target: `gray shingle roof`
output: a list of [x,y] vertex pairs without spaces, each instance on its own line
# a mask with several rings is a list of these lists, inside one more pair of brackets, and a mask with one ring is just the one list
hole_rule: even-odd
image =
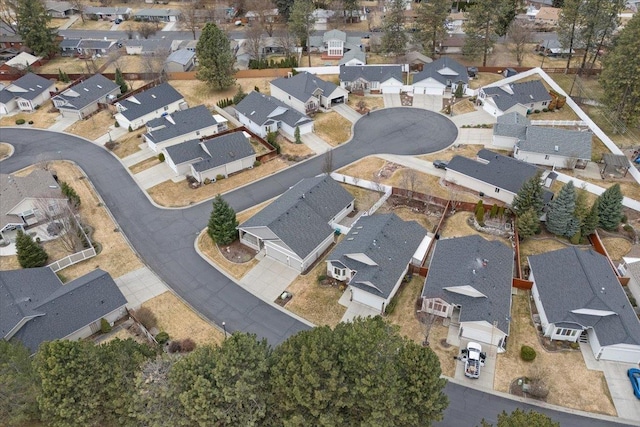
[[170,51],[171,40],[167,39],[132,39],[130,40],[123,40],[123,44],[128,47],[142,47],[141,54],[153,54],[159,51]]
[[81,39],[69,38],[65,38],[60,42],[59,46],[61,49],[68,48],[66,49],[72,48],[76,48],[80,45]]
[[[424,65],[423,70],[414,76],[413,82],[417,83],[428,78],[432,78],[441,83],[446,85],[448,80],[455,82],[459,82],[468,83],[468,75],[466,67],[451,58],[445,57],[440,58],[440,59]],[[454,72],[454,74],[442,74],[446,68]]]
[[97,74],[80,83],[66,90],[52,99],[65,102],[62,108],[80,110],[104,97],[111,92],[119,88],[117,84],[100,74]]
[[517,104],[521,104],[527,106],[533,103],[544,101],[551,101],[551,97],[547,90],[540,80],[532,80],[532,81],[513,83],[508,84],[506,89],[502,86],[485,87],[483,90],[485,94],[493,99],[496,105],[500,110],[505,111]]
[[333,83],[325,81],[314,75],[306,72],[303,72],[288,78],[279,78],[271,82],[271,84],[297,99],[303,102],[307,102],[313,95],[316,90],[320,89],[325,96],[329,96],[338,86]]
[[256,153],[249,141],[242,132],[234,132],[204,141],[203,145],[210,156],[206,156],[200,161],[193,164],[194,169],[199,172],[203,172],[234,161],[248,157]]
[[[514,259],[514,251],[498,240],[486,240],[476,234],[468,236],[437,240],[422,294],[426,298],[440,298],[450,304],[461,306],[460,315],[460,322],[486,321],[491,324],[495,321],[500,330],[508,334]],[[443,288],[469,286],[485,295],[487,297],[473,297],[448,290]]]
[[38,75],[32,73],[28,73],[12,83],[12,86],[16,86],[26,91],[22,92],[13,91],[17,97],[27,100],[33,100],[41,94],[49,90],[54,84],[53,82]]
[[157,144],[170,139],[212,126],[218,124],[206,106],[200,105],[188,109],[177,111],[166,116],[157,118],[147,122],[147,127],[155,130],[145,133],[145,137]]
[[[281,121],[292,127],[310,122],[310,118],[302,114],[278,100],[272,97],[253,91],[252,91],[236,106],[236,110],[252,121],[260,126],[277,121]],[[274,112],[279,109],[280,113],[275,116]]]
[[115,40],[108,40],[86,39],[82,39],[79,44],[77,48],[86,49],[95,49],[93,50],[102,49],[108,49],[112,47],[116,42]]
[[327,224],[330,220],[354,200],[353,196],[330,177],[324,175],[318,177],[303,179],[258,213],[239,226],[240,229],[255,227],[267,227],[302,259],[308,255],[323,241],[335,231]]
[[125,7],[104,7],[88,6],[84,9],[85,14],[92,15],[90,14],[115,15],[131,13],[131,8]]
[[527,127],[530,123],[526,117],[516,112],[512,112],[497,117],[497,122],[493,128],[493,135],[511,137],[522,139],[526,138],[526,133]]
[[180,10],[172,9],[142,9],[137,12],[133,13],[135,17],[155,17],[176,16],[180,16],[181,14]]
[[27,321],[13,337],[22,342],[34,353],[42,342],[63,338],[76,331],[100,319],[109,313],[126,304],[125,298],[109,274],[99,269],[93,271],[64,285],[48,267],[8,271],[0,271],[0,293],[2,297],[2,307],[0,319],[3,337],[24,318],[30,316],[37,316]]
[[195,56],[195,52],[187,49],[178,49],[170,54],[167,58],[165,62],[166,63],[170,62],[174,62],[183,65],[187,65],[192,61]]
[[[389,297],[394,287],[403,274],[413,255],[426,235],[426,230],[415,221],[404,221],[392,213],[361,217],[344,240],[339,243],[328,257],[328,261],[338,261],[351,270],[357,271],[350,281],[350,285],[385,299]],[[378,265],[368,265],[348,257],[349,254],[364,254]],[[374,287],[365,283],[372,283]]]
[[338,65],[344,65],[348,62],[353,59],[356,59],[366,64],[366,53],[359,50],[353,49],[344,53],[343,57],[339,61]]
[[182,95],[168,83],[163,83],[157,86],[129,97],[119,102],[122,107],[127,109],[119,112],[130,121],[134,120],[145,115],[172,103],[183,99]]
[[46,1],[45,6],[47,10],[54,10],[54,11],[63,13],[69,10],[77,10],[76,6],[75,8],[71,3],[64,1]]
[[540,126],[528,126],[526,133],[526,138],[517,142],[516,147],[523,151],[546,154],[590,160],[592,151],[592,133],[588,131],[578,131],[544,127]]
[[0,89],[0,103],[6,104],[15,98],[15,94],[9,91],[4,88]]
[[360,78],[370,82],[376,81],[379,82],[383,82],[389,79],[393,78],[403,83],[402,71],[402,67],[398,65],[383,66],[379,65],[366,65],[364,66],[340,66],[340,81],[352,82]]
[[334,30],[326,31],[323,35],[323,41],[326,42],[336,39],[341,41],[346,42],[347,38],[347,34],[345,32],[335,29]]
[[[592,327],[596,333],[599,343],[604,346],[622,343],[640,345],[640,322],[606,258],[591,249],[583,250],[573,247],[567,248],[528,257],[531,270],[535,278],[535,282],[547,319],[552,323],[563,322],[574,327],[578,324],[586,328]],[[580,309],[611,311],[617,315],[601,316],[571,313]]]
[[176,165],[204,158],[208,154],[201,148],[201,141],[198,139],[194,139],[167,147],[165,149],[172,162]]

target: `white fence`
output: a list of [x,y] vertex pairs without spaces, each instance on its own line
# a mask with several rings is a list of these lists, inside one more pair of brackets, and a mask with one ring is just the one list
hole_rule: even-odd
[[535,126],[574,126],[585,127],[589,125],[585,121],[557,120],[531,120],[530,123]]
[[75,253],[53,263],[47,266],[55,273],[67,267],[80,262],[91,258],[97,255],[94,246],[80,252]]
[[338,75],[340,72],[340,66],[324,66],[322,67],[296,67],[295,70],[299,72],[308,72],[315,75]]
[[337,181],[371,190],[384,193],[382,197],[367,211],[362,215],[371,215],[385,203],[392,193],[392,187],[387,185],[353,177],[344,175],[334,172],[330,176]]

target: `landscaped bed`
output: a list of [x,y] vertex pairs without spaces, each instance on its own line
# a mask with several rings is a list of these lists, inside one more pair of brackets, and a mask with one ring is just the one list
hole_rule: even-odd
[[351,138],[351,129],[352,123],[334,111],[326,113],[319,113],[314,116],[314,132],[321,138],[330,145],[335,147],[347,141]]
[[140,136],[146,131],[146,127],[142,127],[142,128],[126,134],[116,140],[116,144],[114,149],[112,150],[115,155],[122,159],[130,155],[140,151],[140,145],[144,143],[144,139]]
[[[238,262],[230,261],[227,256],[221,252],[221,250],[212,240],[205,229],[200,234],[197,241],[198,248],[205,256],[219,268],[237,280],[241,279],[244,275],[254,267],[258,262],[253,256],[248,259],[243,258],[237,260]],[[231,245],[240,245],[239,241],[237,240]],[[255,257],[255,250],[253,254]]]
[[2,160],[5,158],[9,157],[10,153],[12,153],[12,146],[9,144],[0,142],[0,160]]
[[511,248],[511,244],[508,239],[479,231],[469,224],[469,221],[473,214],[472,212],[468,212],[462,211],[446,218],[439,232],[441,236],[446,238],[455,237],[461,237],[475,234],[479,235],[487,240],[498,240],[506,244]]

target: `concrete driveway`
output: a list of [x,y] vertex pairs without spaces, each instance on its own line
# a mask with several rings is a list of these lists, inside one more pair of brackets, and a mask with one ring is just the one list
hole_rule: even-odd
[[56,119],[56,122],[49,127],[48,130],[57,131],[61,132],[79,120],[78,116],[74,117],[64,117],[60,114]]
[[477,108],[475,112],[468,113],[459,115],[455,115],[450,119],[459,127],[466,125],[491,124],[496,123],[496,118],[485,111]]
[[402,106],[400,95],[401,94],[383,94],[384,105],[386,109],[387,108],[400,107]]
[[[493,144],[493,129],[460,128],[458,132],[458,137],[455,142],[455,144],[490,146]],[[478,147],[479,150],[482,147]]]
[[[496,361],[496,348],[497,347],[482,343],[482,349],[486,354],[485,364],[481,369],[479,378],[475,379],[468,378],[464,374],[465,363],[462,361],[456,361],[456,369],[454,378],[464,385],[471,385],[489,390],[493,390]],[[469,340],[465,339],[460,339],[460,349],[466,348]]]
[[260,254],[257,256],[263,256],[259,263],[242,278],[239,284],[250,292],[266,302],[273,303],[287,288],[298,276],[299,272],[269,257]]
[[414,94],[413,99],[413,106],[417,108],[421,108],[432,111],[439,112],[442,110],[442,105],[443,95],[432,95],[418,94]]
[[170,179],[176,175],[174,171],[164,162],[147,169],[134,175],[135,178],[143,189],[148,189],[152,187]]
[[354,123],[361,118],[361,114],[356,111],[352,108],[346,104],[342,103],[343,104],[337,104],[332,107],[333,110],[348,120],[352,123]]
[[301,135],[301,139],[304,144],[308,146],[311,150],[317,154],[322,154],[334,148],[317,135],[314,133],[306,133],[308,134]]

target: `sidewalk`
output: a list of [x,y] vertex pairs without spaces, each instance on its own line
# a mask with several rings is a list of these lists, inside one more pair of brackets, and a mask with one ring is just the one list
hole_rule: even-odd
[[67,22],[59,27],[58,30],[64,30],[69,29],[69,27],[75,23],[81,17],[78,15],[73,15],[68,18]]
[[128,130],[121,127],[116,128],[115,126],[111,125],[108,132],[100,137],[94,140],[94,144],[103,146],[102,145],[106,144],[110,140],[114,141],[124,135],[128,133]]
[[144,302],[169,290],[157,275],[147,267],[143,267],[119,277],[114,280],[127,300],[127,308],[132,309],[136,309]]
[[320,137],[313,133],[309,133],[307,134],[301,135],[302,142],[306,145],[313,151],[317,154],[322,154],[326,152],[331,150],[333,147],[327,143]]
[[434,168],[433,163],[428,161],[419,159],[415,157],[408,156],[385,154],[375,156],[385,160],[399,164],[412,169],[432,175],[442,177],[445,175],[445,170]]

